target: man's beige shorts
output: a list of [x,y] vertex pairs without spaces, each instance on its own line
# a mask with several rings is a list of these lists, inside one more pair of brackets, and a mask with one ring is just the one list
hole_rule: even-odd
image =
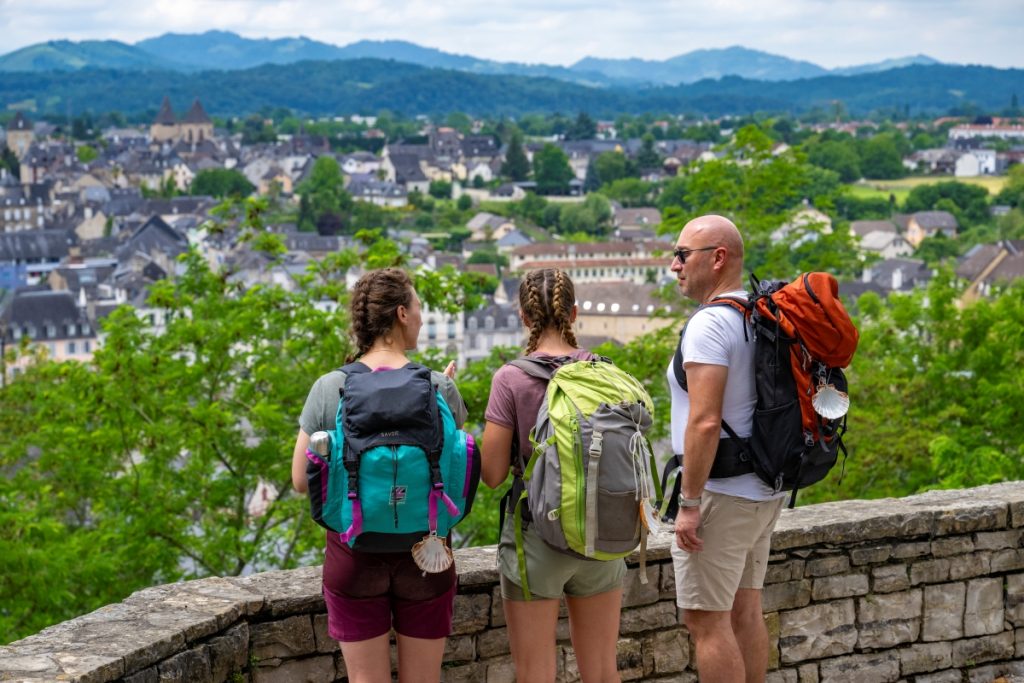
[[784,503],[785,497],[764,501],[757,501],[706,491],[702,493],[701,513],[702,524],[699,534],[704,542],[703,551],[692,553],[682,550],[674,541],[670,550],[673,558],[678,607],[685,609],[713,611],[730,611],[738,588],[762,589],[769,555],[771,535]]

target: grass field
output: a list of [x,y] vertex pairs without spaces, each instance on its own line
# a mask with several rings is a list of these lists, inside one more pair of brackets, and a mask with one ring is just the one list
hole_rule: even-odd
[[911,190],[918,185],[931,184],[949,181],[954,181],[977,185],[985,187],[991,196],[997,194],[1002,188],[1006,180],[1005,176],[986,176],[957,178],[946,176],[917,176],[893,180],[881,180],[873,181],[863,180],[847,186],[855,197],[863,198],[880,197],[887,200],[890,194],[894,195],[898,203],[903,203]]

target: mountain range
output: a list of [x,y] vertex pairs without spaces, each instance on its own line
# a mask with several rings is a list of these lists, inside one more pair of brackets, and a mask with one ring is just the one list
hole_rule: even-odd
[[131,44],[115,41],[51,41],[25,47],[0,56],[0,72],[76,71],[89,68],[140,71],[160,70],[182,72],[218,70],[233,71],[273,64],[281,65],[307,61],[330,61],[372,58],[478,74],[544,77],[592,87],[631,88],[678,85],[731,76],[764,81],[785,81],[833,75],[872,73],[918,64],[940,64],[925,54],[830,70],[812,63],[737,46],[720,49],[700,49],[663,60],[585,58],[569,66],[502,62],[452,53],[403,41],[360,41],[341,47],[303,37],[272,39],[250,39],[226,31],[209,31],[199,34],[168,33]]

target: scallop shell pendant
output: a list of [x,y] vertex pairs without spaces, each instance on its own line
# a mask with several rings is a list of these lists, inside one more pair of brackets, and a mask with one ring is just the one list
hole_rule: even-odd
[[850,403],[848,395],[844,392],[838,390],[831,384],[823,384],[818,386],[817,390],[811,400],[814,410],[824,418],[832,420],[837,419],[845,415],[848,411]]
[[426,573],[439,573],[448,569],[453,563],[453,556],[451,550],[443,539],[434,534],[430,534],[414,545],[411,552],[416,565]]
[[642,523],[649,533],[654,533],[660,532],[661,524],[657,512],[649,500],[646,498],[640,501],[640,515]]

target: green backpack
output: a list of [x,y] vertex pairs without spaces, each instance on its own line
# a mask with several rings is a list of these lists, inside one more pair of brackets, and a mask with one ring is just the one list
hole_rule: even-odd
[[[660,497],[653,456],[646,434],[652,425],[653,401],[638,380],[603,357],[592,360],[523,357],[510,362],[528,374],[548,381],[546,395],[530,438],[534,447],[528,464],[523,464],[515,447],[516,471],[522,473],[513,486],[511,503],[521,584],[526,599],[531,599],[526,571],[522,532],[524,522],[533,524],[539,536],[552,548],[570,555],[597,560],[612,560],[626,557],[639,545],[643,564],[647,533],[657,521],[654,505]],[[641,571],[641,581],[646,583],[646,573]]]

